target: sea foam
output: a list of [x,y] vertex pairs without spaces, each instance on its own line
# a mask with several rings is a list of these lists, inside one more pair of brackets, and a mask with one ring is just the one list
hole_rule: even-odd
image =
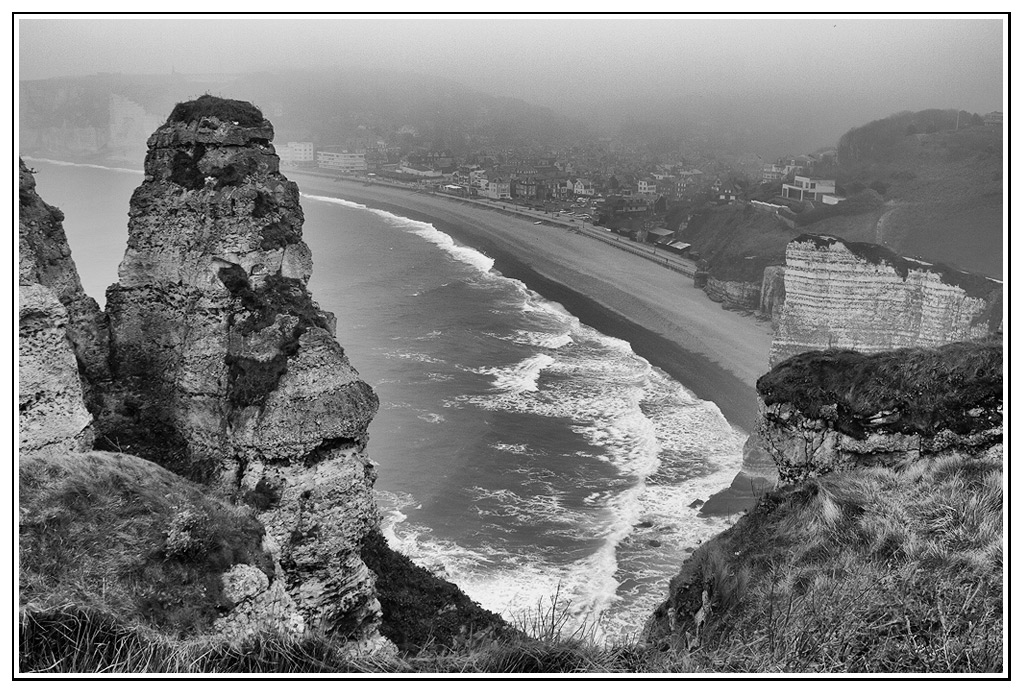
[[428,241],[444,251],[453,258],[483,273],[490,271],[494,264],[494,260],[476,249],[458,244],[453,240],[451,236],[437,229],[432,224],[411,219],[339,198],[325,196],[302,194],[305,198],[352,208],[367,210],[391,222],[395,228],[414,234]]
[[26,156],[21,158],[28,162],[37,162],[60,166],[89,168],[117,172],[144,175],[144,171],[130,168],[114,167],[91,164],[78,163],[42,158],[37,158]]

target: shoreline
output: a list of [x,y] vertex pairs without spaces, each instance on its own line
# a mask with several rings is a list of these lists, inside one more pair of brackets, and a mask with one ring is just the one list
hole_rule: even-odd
[[756,379],[768,370],[767,361],[771,338],[769,326],[723,309],[692,285],[690,278],[655,261],[552,225],[536,225],[531,221],[478,205],[410,189],[329,178],[298,171],[285,170],[284,175],[297,183],[303,193],[333,196],[425,222],[494,258],[496,271],[519,280],[549,300],[558,302],[584,323],[608,335],[628,341],[636,353],[669,374],[698,397],[715,403],[732,426],[751,434],[756,416]]

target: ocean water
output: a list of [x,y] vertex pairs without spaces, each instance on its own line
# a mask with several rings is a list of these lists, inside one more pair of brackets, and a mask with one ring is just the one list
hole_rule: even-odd
[[[332,197],[303,194],[304,238],[313,251],[314,271],[309,286],[320,306],[338,315],[338,338],[356,369],[380,396],[381,408],[370,429],[369,455],[379,464],[377,490],[385,535],[394,547],[458,585],[484,607],[521,621],[552,606],[595,636],[615,640],[634,636],[660,601],[681,561],[703,540],[727,527],[727,519],[701,518],[691,504],[727,486],[740,466],[743,434],[731,427],[713,403],[704,401],[632,351],[628,342],[603,335],[519,282],[495,272],[491,259],[429,224]],[[41,195],[66,213],[65,228],[88,292],[116,281],[116,265],[123,252],[128,195],[142,177],[136,172],[89,169],[32,161]],[[119,251],[102,259],[84,250],[114,244],[119,232]],[[78,201],[73,190],[88,191],[92,199]]]

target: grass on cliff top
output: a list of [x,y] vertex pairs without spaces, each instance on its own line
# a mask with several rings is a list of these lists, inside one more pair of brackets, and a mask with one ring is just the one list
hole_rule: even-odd
[[981,424],[993,425],[998,422],[981,421],[967,414],[974,408],[992,409],[1001,405],[1003,393],[1003,346],[1000,337],[986,341],[953,343],[934,348],[909,348],[869,355],[847,350],[816,351],[797,355],[780,363],[757,381],[757,391],[766,404],[791,403],[806,417],[819,418],[823,407],[833,405],[837,408],[836,427],[852,436],[862,436],[860,422],[881,411],[900,412],[900,417],[895,426],[906,433],[934,433],[946,427],[961,434],[973,431]]
[[[999,459],[949,456],[900,468],[868,468],[829,475],[769,493],[757,509],[732,528],[699,548],[670,587],[671,599],[660,611],[663,624],[669,610],[676,611],[678,631],[665,640],[690,654],[692,666],[707,672],[1001,672],[1003,665],[1003,473]],[[693,617],[699,613],[704,618],[699,627]]]
[[149,625],[171,635],[186,635],[209,627],[222,610],[232,606],[223,596],[220,575],[235,563],[249,563],[272,575],[274,564],[262,548],[263,528],[247,508],[228,505],[205,495],[199,487],[146,460],[114,453],[92,453],[22,457],[19,466],[19,507],[20,602],[23,608],[42,610],[68,604],[108,613],[126,624]]
[[262,111],[249,102],[218,97],[209,94],[205,94],[196,99],[176,104],[167,121],[168,124],[176,122],[188,123],[200,120],[205,117],[215,117],[224,122],[230,123],[234,122],[243,127],[257,127],[263,124],[264,119]]
[[761,672],[1000,672],[1003,667],[1003,478],[1001,461],[995,458],[948,456],[897,469],[873,468],[833,474],[769,493],[759,507],[735,526],[699,548],[671,584],[669,601],[659,610],[660,624],[667,623],[667,610],[675,611],[677,630],[651,643],[636,642],[606,646],[563,632],[557,605],[537,613],[535,638],[466,639],[463,644],[390,659],[350,659],[341,654],[342,643],[320,633],[300,638],[261,635],[230,641],[214,637],[172,638],[98,607],[65,601],[22,608],[19,634],[20,672],[189,673],[660,673]]

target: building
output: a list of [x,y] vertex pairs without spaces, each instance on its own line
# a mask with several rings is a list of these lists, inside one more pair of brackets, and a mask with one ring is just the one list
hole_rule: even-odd
[[511,199],[511,187],[510,180],[506,178],[499,178],[488,181],[487,197],[494,199]]
[[761,179],[763,183],[778,181],[784,179],[787,173],[786,166],[779,164],[772,164],[763,166]]
[[365,151],[352,151],[344,150],[342,151],[317,151],[316,156],[317,164],[318,168],[331,169],[346,172],[362,172],[367,170]]
[[793,184],[782,184],[782,195],[787,198],[802,201],[811,200],[821,202],[825,195],[834,195],[836,191],[835,179],[815,179],[804,176],[796,176]]
[[737,195],[734,189],[730,186],[726,185],[717,193],[716,200],[719,203],[728,203],[737,200]]
[[595,193],[593,183],[588,179],[579,178],[581,179],[573,179],[573,185],[572,194],[579,196],[593,196]]
[[444,172],[439,168],[428,164],[408,162],[402,162],[398,168],[398,172],[414,176],[418,178],[430,178],[432,179],[444,177]]
[[637,191],[640,196],[656,196],[658,192],[657,181],[650,179],[640,179],[637,184]]
[[286,144],[278,145],[276,150],[281,162],[298,164],[307,163],[313,163],[315,159],[314,146],[312,142],[289,142]]
[[1001,126],[1003,122],[1003,116],[1002,112],[990,112],[984,116],[984,121],[985,125],[996,125]]

